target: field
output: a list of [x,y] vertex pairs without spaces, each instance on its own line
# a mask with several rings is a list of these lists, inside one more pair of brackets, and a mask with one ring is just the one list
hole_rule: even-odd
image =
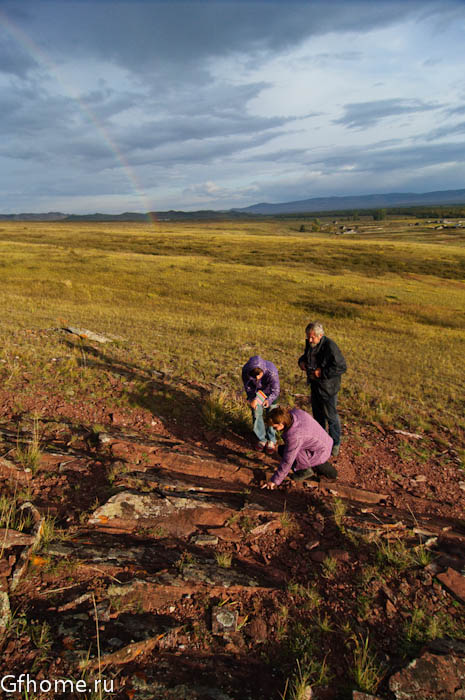
[[228,390],[240,389],[239,369],[251,354],[260,353],[279,367],[288,396],[307,391],[296,360],[303,348],[305,323],[316,318],[323,321],[329,334],[344,351],[349,364],[340,404],[354,416],[416,431],[444,425],[463,441],[465,378],[462,359],[465,355],[465,230],[437,231],[433,225],[400,220],[358,224],[359,234],[342,236],[321,232],[299,233],[299,222],[207,223],[137,225],[5,223],[0,230],[3,381],[12,381],[20,366],[37,379],[48,376],[52,357],[71,357],[60,336],[50,333],[36,341],[29,331],[57,328],[67,324],[119,336],[118,358],[190,379],[216,383]]
[[[88,685],[83,700],[199,700],[221,698],[228,700],[305,700],[312,686],[316,700],[352,700],[355,689],[395,700],[390,680],[424,649],[464,649],[465,618],[464,602],[444,572],[462,582],[465,563],[465,369],[465,228],[438,229],[434,222],[394,218],[378,222],[282,220],[127,224],[2,222],[0,226],[0,291],[2,343],[0,349],[0,675],[30,673],[36,679],[114,680],[114,695]],[[304,329],[309,320],[320,320],[344,353],[348,366],[339,398],[343,432],[337,482],[286,484],[271,492],[259,488],[277,465],[275,457],[252,451],[249,412],[242,395],[241,366],[256,353],[279,366],[283,402],[308,408],[308,388],[296,361],[304,347]],[[24,700],[72,699],[77,694],[15,688]],[[109,343],[93,341],[90,332],[107,336]],[[344,224],[357,233],[336,234]]]

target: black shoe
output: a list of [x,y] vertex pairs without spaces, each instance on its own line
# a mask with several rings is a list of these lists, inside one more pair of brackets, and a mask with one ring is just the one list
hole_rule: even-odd
[[294,481],[298,483],[302,482],[306,480],[319,480],[319,479],[312,467],[307,469],[299,470],[292,475],[291,477]]
[[338,474],[337,470],[333,465],[328,462],[322,464],[315,467],[315,472],[319,475],[329,479],[336,479]]

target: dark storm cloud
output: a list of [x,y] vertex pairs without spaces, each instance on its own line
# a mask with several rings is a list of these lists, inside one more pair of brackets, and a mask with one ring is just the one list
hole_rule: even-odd
[[[235,52],[278,52],[311,36],[340,31],[363,32],[378,26],[384,27],[405,17],[427,11],[436,12],[458,4],[452,0],[446,2],[413,0],[395,0],[375,3],[362,0],[357,2],[314,0],[310,2],[296,1],[240,2],[197,0],[172,2],[160,1],[147,2],[115,0],[111,3],[99,1],[51,3],[26,0],[22,7],[29,16],[29,29],[40,46],[46,51],[58,52],[67,57],[71,52],[75,57],[92,55],[125,67],[137,73],[154,71],[155,77],[160,74],[160,59],[166,72],[170,64],[178,70],[181,63],[185,72],[190,74],[196,65],[208,58]],[[16,7],[12,0],[3,4],[3,11],[7,13]]]
[[363,129],[374,126],[382,120],[391,117],[396,117],[414,113],[434,110],[440,108],[440,105],[426,103],[417,99],[387,99],[368,102],[351,103],[344,106],[344,115],[340,118],[333,120],[333,123],[342,125],[351,129]]

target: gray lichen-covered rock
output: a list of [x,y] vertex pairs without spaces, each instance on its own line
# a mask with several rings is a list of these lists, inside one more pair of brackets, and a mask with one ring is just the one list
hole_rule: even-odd
[[395,694],[396,700],[446,700],[461,699],[465,698],[465,659],[451,655],[439,656],[426,652],[420,657],[411,662],[406,668],[393,675],[389,681],[389,688]]
[[0,635],[3,633],[9,622],[11,617],[11,612],[8,594],[4,591],[0,591]]

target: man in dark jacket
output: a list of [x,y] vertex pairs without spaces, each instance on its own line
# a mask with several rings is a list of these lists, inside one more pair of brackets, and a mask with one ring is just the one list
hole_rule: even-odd
[[306,326],[306,342],[305,351],[298,361],[300,368],[307,371],[307,380],[311,388],[311,402],[313,415],[316,421],[324,428],[328,425],[328,432],[333,440],[332,456],[338,456],[340,447],[341,431],[340,421],[337,411],[337,400],[341,382],[341,376],[347,369],[345,360],[340,350],[334,341],[324,335],[323,325],[317,321]]
[[274,364],[257,355],[250,358],[242,369],[242,379],[248,402],[252,410],[253,430],[258,442],[256,446],[258,450],[273,454],[276,449],[276,434],[272,426],[265,425],[265,417],[268,410],[272,407],[279,395],[280,389],[278,370]]

